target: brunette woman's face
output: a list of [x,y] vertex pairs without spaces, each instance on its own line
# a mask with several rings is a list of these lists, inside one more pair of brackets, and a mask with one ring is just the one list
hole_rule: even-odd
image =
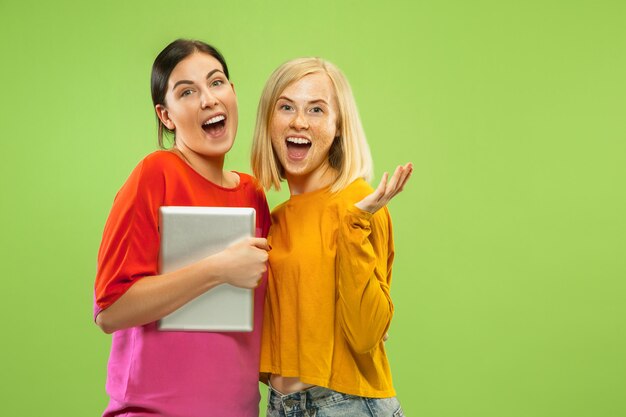
[[273,110],[273,115],[270,121],[270,134],[274,151],[284,169],[287,180],[307,181],[311,179],[325,184],[327,177],[333,177],[335,173],[328,161],[329,150],[338,133],[337,125],[338,113],[336,94],[330,78],[324,73],[309,74],[287,86],[280,95]]
[[206,53],[196,52],[179,62],[170,75],[165,98],[165,105],[156,105],[157,114],[166,127],[175,132],[175,146],[184,153],[190,152],[205,158],[219,158],[224,156],[233,145],[238,125],[238,109],[234,88],[227,78],[219,61]]

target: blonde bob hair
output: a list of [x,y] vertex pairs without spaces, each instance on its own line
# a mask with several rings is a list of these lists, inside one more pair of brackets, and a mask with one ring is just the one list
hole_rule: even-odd
[[274,71],[266,83],[259,102],[253,141],[251,161],[253,173],[265,189],[274,188],[279,191],[281,180],[285,178],[284,170],[272,146],[270,131],[271,122],[278,99],[284,90],[291,84],[310,74],[325,73],[331,80],[337,100],[338,110],[337,120],[338,136],[331,146],[328,157],[330,166],[337,170],[337,176],[331,187],[331,192],[340,191],[359,177],[369,181],[372,175],[372,159],[350,85],[341,71],[333,64],[320,58],[308,57],[293,59],[283,64]]

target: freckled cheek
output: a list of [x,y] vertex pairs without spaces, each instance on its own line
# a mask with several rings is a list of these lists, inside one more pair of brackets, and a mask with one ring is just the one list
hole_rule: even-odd
[[271,139],[271,144],[275,152],[279,153],[279,154],[283,152],[283,148],[280,143],[281,141],[278,139],[276,139],[280,137],[275,135],[275,132],[271,131],[270,133]]
[[270,126],[270,130],[274,136],[275,135],[282,133],[281,132],[285,130],[286,124],[284,120],[284,119],[277,115],[275,115],[272,119]]
[[277,144],[280,142],[282,135],[285,129],[284,128],[280,123],[276,123],[276,121],[274,121],[270,126],[270,136],[273,144]]

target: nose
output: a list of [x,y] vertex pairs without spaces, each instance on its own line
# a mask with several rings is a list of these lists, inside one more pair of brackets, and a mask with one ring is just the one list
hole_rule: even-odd
[[290,127],[291,127],[298,130],[308,129],[309,125],[307,120],[303,113],[301,111],[297,111],[294,115],[290,123]]
[[209,89],[205,89],[202,94],[201,97],[201,106],[203,109],[206,108],[210,108],[215,106],[219,103],[216,97]]

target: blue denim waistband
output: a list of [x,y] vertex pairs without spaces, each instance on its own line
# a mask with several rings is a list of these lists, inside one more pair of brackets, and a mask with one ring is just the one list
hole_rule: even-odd
[[316,386],[300,391],[288,394],[283,394],[273,388],[270,383],[270,393],[268,401],[276,406],[282,405],[287,412],[297,409],[303,410],[309,408],[313,405],[319,408],[349,399],[358,398],[352,395],[340,393],[321,386]]

